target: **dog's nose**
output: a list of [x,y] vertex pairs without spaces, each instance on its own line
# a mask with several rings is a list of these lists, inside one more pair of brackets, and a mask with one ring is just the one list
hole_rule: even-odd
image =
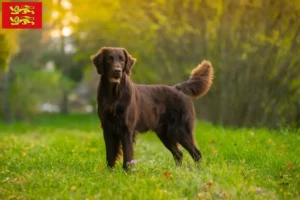
[[116,68],[115,70],[114,68],[114,73],[121,73],[121,69],[120,68]]

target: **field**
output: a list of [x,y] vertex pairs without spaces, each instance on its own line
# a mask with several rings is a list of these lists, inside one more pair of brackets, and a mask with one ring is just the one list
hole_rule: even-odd
[[0,199],[173,199],[300,199],[300,137],[299,133],[283,129],[277,132],[264,129],[233,129],[216,126],[203,122],[197,122],[195,133],[196,140],[204,158],[200,164],[195,164],[185,150],[184,152],[183,167],[176,167],[170,153],[153,133],[139,135],[135,149],[135,157],[137,163],[133,171],[129,173],[124,173],[119,162],[114,170],[107,169],[105,165],[105,155],[103,138],[98,120],[96,115],[75,115],[64,117],[59,115],[41,116],[30,123],[16,123],[9,125],[0,124]]

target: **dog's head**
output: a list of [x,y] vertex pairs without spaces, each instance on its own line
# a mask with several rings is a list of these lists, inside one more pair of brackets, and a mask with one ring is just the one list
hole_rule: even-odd
[[103,47],[99,50],[97,54],[93,56],[91,56],[91,60],[92,60],[97,70],[98,74],[107,77],[110,82],[115,84],[119,84],[123,76],[124,76],[126,73],[129,77],[131,73],[131,70],[136,60],[136,59],[131,56],[127,51],[126,49],[122,48]]

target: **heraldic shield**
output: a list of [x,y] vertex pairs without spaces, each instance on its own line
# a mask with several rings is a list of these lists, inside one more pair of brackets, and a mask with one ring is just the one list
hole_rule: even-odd
[[42,28],[42,2],[2,2],[2,28],[11,29],[38,29]]

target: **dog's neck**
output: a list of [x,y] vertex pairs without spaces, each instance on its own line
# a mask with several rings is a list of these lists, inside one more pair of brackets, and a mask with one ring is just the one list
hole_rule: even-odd
[[124,74],[121,79],[120,83],[118,84],[112,83],[110,82],[108,77],[106,76],[101,76],[101,77],[98,90],[98,98],[104,99],[109,102],[112,103],[113,103],[119,99],[122,95],[127,95],[125,94],[131,92],[130,85],[131,85],[131,81],[129,76],[125,74]]

